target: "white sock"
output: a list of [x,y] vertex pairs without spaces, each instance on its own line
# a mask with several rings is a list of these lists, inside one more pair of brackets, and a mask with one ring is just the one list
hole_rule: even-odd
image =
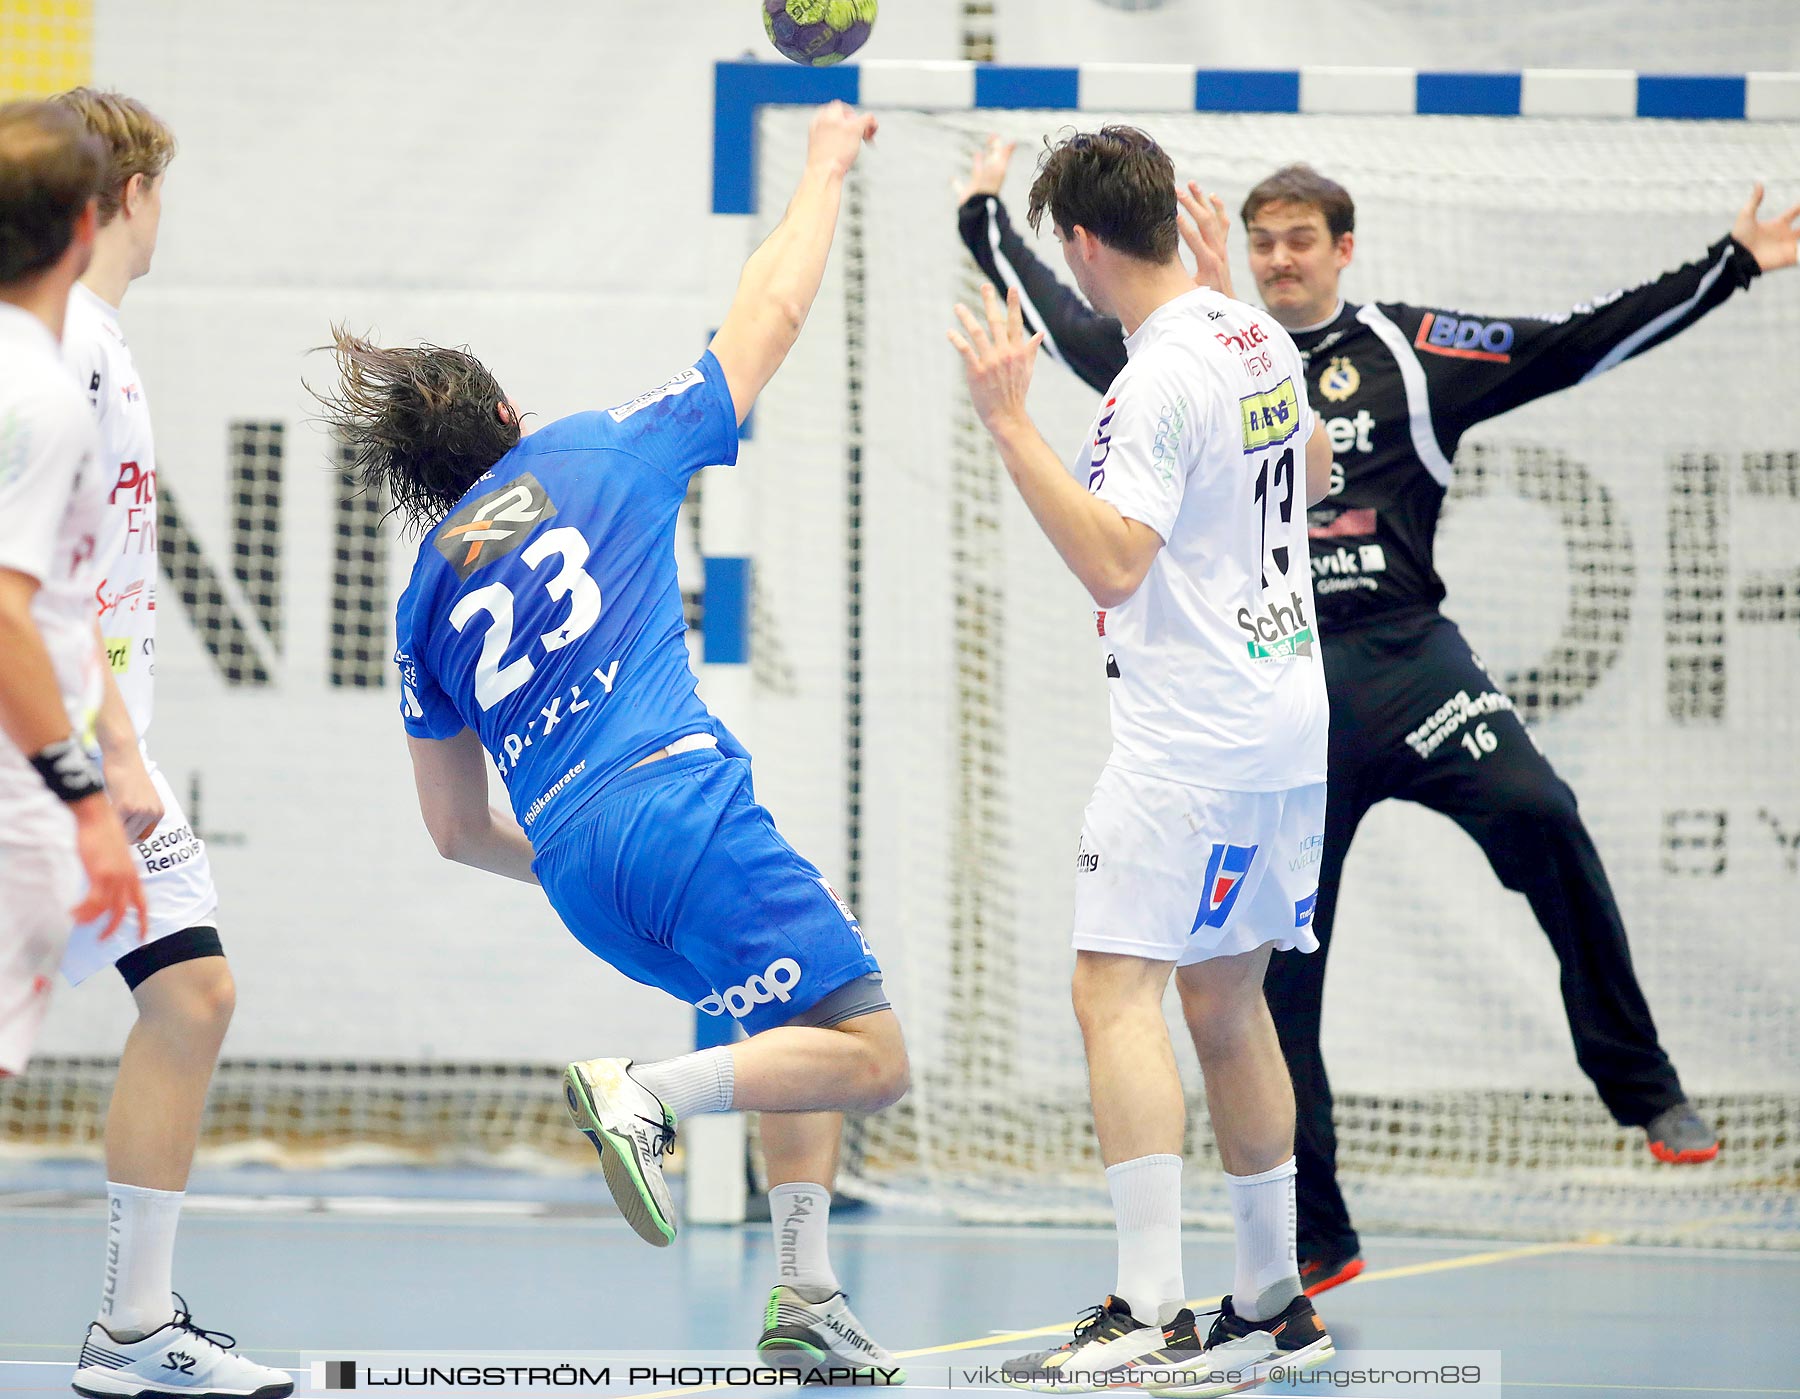
[[1296,1163],[1293,1157],[1270,1170],[1252,1176],[1226,1176],[1232,1208],[1236,1240],[1236,1262],[1232,1296],[1233,1310],[1245,1320],[1260,1321],[1274,1317],[1302,1293],[1298,1275],[1296,1236]]
[[108,1181],[107,1245],[103,1292],[97,1320],[117,1340],[139,1339],[172,1320],[172,1264],[175,1236],[184,1192],[163,1191]]
[[1166,1325],[1185,1304],[1180,1232],[1180,1191],[1182,1158],[1160,1153],[1122,1162],[1105,1170],[1114,1208],[1118,1241],[1118,1271],[1114,1296],[1128,1306],[1133,1316],[1147,1324]]
[[839,1283],[828,1256],[827,1231],[831,1194],[824,1186],[812,1183],[799,1182],[774,1185],[768,1191],[779,1284],[839,1291]]
[[629,1071],[637,1081],[657,1095],[679,1120],[695,1114],[724,1112],[732,1110],[734,1089],[734,1065],[729,1046],[721,1046],[691,1053],[649,1065],[633,1064]]

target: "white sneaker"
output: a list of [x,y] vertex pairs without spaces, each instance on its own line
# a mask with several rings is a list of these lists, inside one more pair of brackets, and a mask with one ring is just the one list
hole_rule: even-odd
[[626,1221],[645,1241],[662,1248],[674,1240],[678,1228],[663,1167],[665,1156],[675,1139],[676,1115],[629,1073],[630,1058],[604,1058],[571,1064],[565,1074],[565,1092],[570,1116],[599,1152],[607,1184]]
[[71,1383],[75,1392],[98,1399],[146,1399],[150,1396],[177,1395],[184,1399],[203,1399],[207,1396],[236,1399],[284,1399],[296,1388],[288,1372],[256,1364],[231,1350],[236,1338],[195,1326],[183,1303],[170,1322],[138,1341],[120,1342],[97,1322],[90,1324]]
[[764,1330],[757,1347],[762,1355],[796,1350],[809,1356],[820,1368],[849,1370],[860,1383],[876,1385],[904,1385],[907,1376],[893,1356],[872,1339],[850,1308],[844,1292],[777,1284],[772,1290],[765,1311]]
[[1029,1353],[1004,1362],[1001,1367],[1002,1382],[1012,1387],[1050,1393],[1089,1392],[1131,1385],[1131,1371],[1142,1361],[1164,1350],[1166,1339],[1163,1329],[1136,1319],[1125,1303],[1110,1295],[1101,1304],[1089,1309],[1075,1326],[1071,1340],[1055,1348]]

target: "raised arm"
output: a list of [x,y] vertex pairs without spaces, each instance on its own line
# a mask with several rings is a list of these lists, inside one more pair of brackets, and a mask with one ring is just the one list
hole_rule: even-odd
[[[1037,523],[1099,608],[1116,607],[1138,591],[1165,539],[1151,523],[1126,515],[1117,505],[1090,492],[1077,483],[1031,421],[1025,401],[1040,335],[1026,332],[1017,289],[1010,290],[1003,305],[990,285],[982,286],[984,319],[960,304],[954,309],[963,330],[950,332],[950,341],[962,356],[973,405],[996,444],[1005,467]],[[1119,435],[1114,437],[1114,450],[1122,454]]]
[[1075,291],[1062,284],[1015,231],[997,193],[977,193],[962,202],[958,217],[960,235],[985,276],[1001,295],[1018,291],[1028,333],[1042,330],[1044,350],[1063,363],[1094,391],[1103,393],[1127,362],[1122,326],[1116,319],[1097,314]]
[[[1098,314],[1040,260],[1014,228],[999,195],[1016,144],[992,134],[973,157],[968,177],[954,184],[959,201],[959,233],[972,257],[1002,298],[1015,289],[1020,295],[1027,333],[1044,331],[1043,348],[1097,392],[1104,392],[1126,363],[1123,330],[1118,320]],[[1229,227],[1222,202],[1191,182],[1177,192],[1179,232],[1196,261],[1196,282],[1231,296],[1232,288],[1225,250]]]
[[1772,220],[1757,219],[1763,188],[1757,185],[1729,234],[1711,246],[1703,257],[1642,284],[1575,307],[1564,315],[1545,317],[1478,317],[1450,311],[1395,307],[1395,319],[1426,371],[1435,415],[1456,433],[1535,399],[1591,379],[1684,331],[1763,273],[1795,265],[1800,204]]
[[746,263],[731,307],[710,346],[724,373],[740,425],[795,343],[821,284],[839,211],[843,181],[856,160],[863,142],[875,134],[876,120],[837,101],[820,108],[811,122],[804,173],[781,221]]

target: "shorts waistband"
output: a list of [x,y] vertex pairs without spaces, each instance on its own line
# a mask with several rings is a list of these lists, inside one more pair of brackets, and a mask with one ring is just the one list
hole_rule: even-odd
[[676,773],[717,761],[725,760],[726,756],[718,751],[716,744],[679,752],[658,760],[629,768],[601,786],[593,795],[592,800],[603,802],[615,793],[657,778],[663,775]]

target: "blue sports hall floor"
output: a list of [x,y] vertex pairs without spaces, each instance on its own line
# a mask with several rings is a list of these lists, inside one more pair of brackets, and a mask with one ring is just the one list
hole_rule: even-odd
[[[671,1249],[649,1249],[614,1214],[598,1178],[554,1181],[497,1172],[370,1170],[306,1174],[241,1168],[197,1172],[181,1227],[175,1280],[200,1324],[234,1333],[246,1354],[294,1373],[298,1395],[326,1393],[320,1362],[355,1359],[366,1390],[414,1372],[394,1393],[549,1393],[521,1382],[465,1388],[419,1372],[473,1365],[549,1368],[568,1361],[560,1392],[654,1395],[752,1392],[721,1382],[750,1364],[773,1268],[767,1226],[687,1227]],[[1367,1273],[1318,1300],[1340,1353],[1329,1374],[1258,1391],[1278,1394],[1604,1396],[1800,1396],[1800,1253],[1378,1238],[1366,1240]],[[983,1367],[1054,1341],[1112,1282],[1112,1240],[1105,1229],[970,1226],[861,1208],[833,1221],[836,1266],[859,1314],[883,1343],[906,1359],[912,1390],[1000,1393]],[[73,1359],[100,1285],[103,1218],[97,1165],[0,1165],[0,1393],[67,1394]],[[1185,1248],[1188,1286],[1203,1303],[1230,1287],[1230,1238],[1193,1233]]]

